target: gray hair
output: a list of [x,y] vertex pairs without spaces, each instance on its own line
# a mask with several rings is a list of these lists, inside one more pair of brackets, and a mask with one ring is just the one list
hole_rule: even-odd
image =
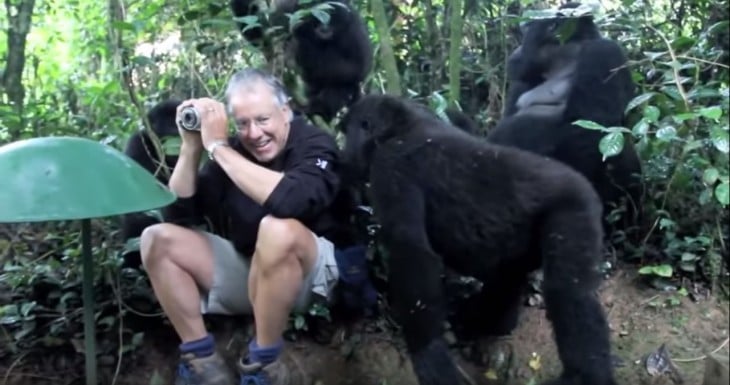
[[228,83],[225,94],[225,100],[229,115],[231,112],[230,100],[233,94],[243,88],[251,85],[256,82],[261,81],[270,87],[274,95],[275,102],[280,106],[284,105],[289,102],[289,97],[284,86],[280,80],[271,74],[263,70],[255,68],[245,68],[233,74]]

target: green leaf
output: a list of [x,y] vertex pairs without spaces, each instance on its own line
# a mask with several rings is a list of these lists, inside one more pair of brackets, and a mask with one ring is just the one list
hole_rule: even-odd
[[327,25],[329,24],[330,20],[330,15],[328,12],[318,9],[313,9],[311,13],[314,17],[318,19],[322,24]]
[[720,127],[713,127],[710,133],[710,136],[713,146],[723,153],[727,154],[730,150],[730,142],[729,138],[728,131]]
[[132,343],[132,345],[136,347],[141,345],[143,341],[144,336],[144,332],[138,332],[133,335],[131,343]]
[[697,255],[696,255],[692,253],[686,252],[681,255],[681,261],[683,262],[687,262],[694,261],[698,259]]
[[578,120],[574,122],[573,123],[573,124],[584,128],[596,130],[605,131],[607,130],[606,127],[592,121],[586,120]]
[[660,111],[658,107],[652,105],[649,105],[644,109],[643,114],[644,118],[647,119],[648,122],[652,123],[656,123],[659,119],[660,115]]
[[632,132],[636,135],[646,135],[647,132],[649,128],[649,124],[645,118],[642,118],[636,123],[632,129]]
[[676,138],[676,131],[675,127],[668,125],[663,127],[661,127],[658,131],[657,129],[656,135],[657,139],[664,141],[671,141],[671,140]]
[[720,175],[719,171],[715,168],[709,168],[704,171],[703,176],[702,178],[705,184],[709,185],[713,185],[718,179]]
[[720,107],[718,106],[711,106],[713,107],[709,107],[701,108],[699,111],[700,115],[709,119],[715,120],[717,121],[722,115],[722,111]]
[[37,305],[36,301],[32,301],[30,302],[26,302],[21,305],[20,313],[23,317],[27,317],[32,309]]
[[720,184],[715,188],[715,196],[719,203],[726,207],[730,202],[730,183],[724,182]]
[[675,226],[676,224],[675,222],[670,219],[666,218],[662,218],[659,222],[659,228],[662,229],[667,228],[671,228]]
[[301,315],[296,315],[295,317],[295,321],[294,325],[296,330],[300,330],[304,328],[305,324],[305,318]]
[[682,113],[672,116],[672,120],[676,122],[677,123],[681,123],[687,120],[696,119],[698,116],[698,114],[691,112],[687,112],[689,113]]
[[703,142],[699,140],[688,140],[683,147],[683,151],[687,152],[688,153],[692,151],[703,147]]
[[604,160],[609,157],[614,156],[618,154],[623,150],[624,144],[624,135],[620,132],[612,132],[602,138],[599,143],[599,149],[602,154]]
[[182,142],[182,138],[179,136],[173,136],[171,137],[167,137],[162,139],[162,143],[163,151],[165,155],[172,156],[178,156]]
[[624,113],[628,113],[630,111],[643,103],[648,101],[656,95],[656,93],[654,92],[649,92],[644,94],[637,96],[630,101],[627,106]]
[[667,278],[671,277],[673,273],[673,269],[671,265],[665,264],[657,265],[645,266],[639,269],[639,274],[646,275],[654,275]]

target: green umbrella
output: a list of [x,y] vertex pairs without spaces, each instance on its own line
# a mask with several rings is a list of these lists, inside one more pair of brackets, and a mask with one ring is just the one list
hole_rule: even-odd
[[27,222],[82,219],[84,333],[85,337],[86,385],[97,385],[95,332],[90,218],[113,216],[163,207],[173,202],[176,197],[150,173],[124,154],[113,148],[88,139],[71,137],[43,137],[14,142],[0,147],[0,178],[3,182],[0,192],[0,222]]

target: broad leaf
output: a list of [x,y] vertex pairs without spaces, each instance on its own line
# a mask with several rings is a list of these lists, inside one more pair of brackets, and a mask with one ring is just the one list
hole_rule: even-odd
[[720,107],[718,106],[711,106],[713,107],[709,107],[701,108],[699,111],[700,114],[708,119],[717,120],[722,116],[722,111]]
[[724,206],[730,204],[730,182],[724,182],[720,184],[715,188],[715,196],[719,203],[720,203]]
[[663,127],[661,127],[658,131],[657,129],[656,135],[657,139],[664,141],[671,141],[671,140],[676,138],[676,131],[675,127],[668,125]]
[[727,154],[730,150],[730,143],[729,138],[728,131],[720,127],[713,127],[710,133],[710,137],[713,145],[720,151]]
[[604,160],[609,157],[614,156],[618,154],[623,150],[624,144],[624,135],[620,132],[612,132],[602,138],[599,143],[599,149],[602,154]]

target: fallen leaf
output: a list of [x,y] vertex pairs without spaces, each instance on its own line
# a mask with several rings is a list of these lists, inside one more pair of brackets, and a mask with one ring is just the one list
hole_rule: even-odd
[[495,370],[493,369],[488,369],[484,374],[485,378],[489,380],[497,380],[498,378],[498,376]]
[[540,356],[535,353],[533,353],[531,358],[528,364],[530,368],[534,371],[539,371],[541,367],[541,360]]

